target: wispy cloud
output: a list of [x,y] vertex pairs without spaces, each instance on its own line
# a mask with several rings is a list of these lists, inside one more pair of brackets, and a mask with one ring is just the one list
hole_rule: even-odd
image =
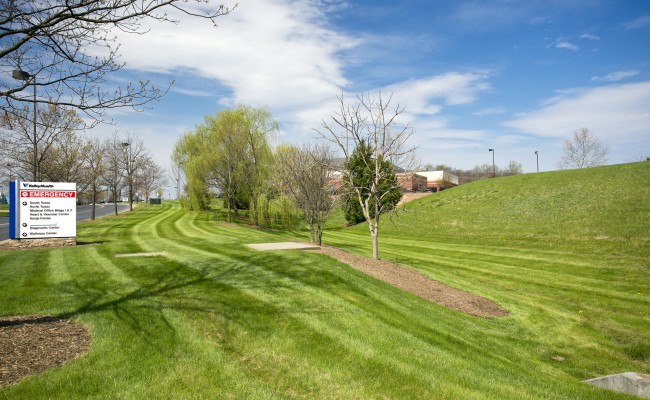
[[591,34],[582,34],[580,37],[580,39],[589,40],[600,40],[601,38],[599,36]]
[[336,12],[344,10],[349,8],[349,4],[348,1],[342,0],[321,0],[317,2],[321,9],[326,12]]
[[435,114],[439,112],[439,103],[450,105],[468,104],[475,100],[479,92],[490,89],[490,84],[486,81],[491,73],[486,72],[452,72],[444,74],[406,81],[390,85],[385,90],[395,92],[399,98],[407,100],[410,112],[421,114]]
[[489,107],[477,111],[473,114],[478,116],[491,115],[498,115],[503,114],[507,111],[502,107]]
[[559,39],[554,43],[554,47],[560,49],[564,49],[573,51],[577,51],[581,48],[580,47],[576,45],[571,43],[565,39]]
[[172,92],[182,94],[187,96],[200,97],[209,97],[214,96],[214,93],[206,90],[189,89],[185,88],[177,87],[172,87],[171,90]]
[[641,28],[650,27],[650,15],[645,15],[637,18],[633,20],[625,22],[622,26],[626,29],[639,29]]
[[544,104],[540,109],[530,112],[521,114],[512,120],[506,121],[503,125],[521,132],[548,137],[565,137],[575,130],[586,127],[611,141],[626,141],[646,137],[648,133],[647,128],[650,124],[650,90],[650,82],[639,82],[641,83],[611,85],[590,89],[573,90],[555,97]]
[[[181,21],[178,25],[164,24],[152,24],[150,34],[141,36],[120,34],[121,49],[129,69],[160,72],[172,74],[180,70],[194,70],[196,75],[216,81],[232,91],[231,103],[243,102],[280,108],[288,108],[316,103],[341,91],[348,83],[343,74],[339,53],[358,45],[361,41],[336,32],[327,28],[322,9],[312,2],[290,2],[263,0],[253,0],[243,3],[231,14],[219,20],[219,26],[216,30],[206,21],[199,21],[178,16]],[[326,2],[323,6],[330,8],[344,3]]]
[[622,71],[618,71],[610,73],[604,76],[595,76],[591,78],[592,81],[601,82],[614,82],[633,77],[638,75],[640,71],[634,70],[624,70]]

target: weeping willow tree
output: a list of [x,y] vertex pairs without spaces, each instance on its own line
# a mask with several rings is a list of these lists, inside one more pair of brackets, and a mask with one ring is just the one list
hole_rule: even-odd
[[272,155],[269,143],[269,137],[278,127],[267,109],[240,105],[235,108],[223,110],[212,116],[206,116],[203,124],[197,125],[193,131],[186,132],[176,144],[173,155],[173,161],[184,173],[187,181],[185,202],[190,209],[209,209],[211,193],[218,193],[223,197],[229,223],[241,205],[248,207],[251,211],[249,215],[253,224],[259,224],[257,205],[260,194],[265,193],[267,179],[271,169]]
[[207,161],[203,146],[207,139],[207,130],[198,128],[194,131],[186,132],[176,143],[172,156],[173,161],[180,171],[185,175],[186,185],[184,189],[184,194],[180,199],[183,207],[192,210],[205,210],[209,209],[210,199],[206,169]]

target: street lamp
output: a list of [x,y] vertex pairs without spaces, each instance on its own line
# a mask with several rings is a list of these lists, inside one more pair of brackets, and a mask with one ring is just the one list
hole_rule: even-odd
[[22,70],[12,70],[12,76],[14,79],[21,80],[26,82],[32,79],[34,97],[33,104],[33,110],[34,115],[33,120],[33,140],[34,156],[33,177],[34,181],[38,181],[38,170],[37,135],[37,113],[36,90],[36,75],[32,75]]
[[488,150],[491,152],[492,152],[493,160],[493,177],[496,177],[495,160],[494,156],[495,152],[492,148]]
[[8,163],[7,166],[7,167],[9,171],[9,182],[13,181],[12,180],[12,174],[14,165],[12,163]]
[[537,166],[537,171],[539,174],[539,158],[538,151],[536,151],[534,152],[536,156]]
[[123,142],[122,145],[123,147],[128,148],[127,159],[127,176],[129,187],[129,199],[130,211],[134,210],[133,209],[133,198],[132,171],[132,167],[131,162],[132,164],[131,155],[131,146],[130,142]]

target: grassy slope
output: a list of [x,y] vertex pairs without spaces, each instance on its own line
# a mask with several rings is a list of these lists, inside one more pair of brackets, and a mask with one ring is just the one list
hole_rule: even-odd
[[[393,224],[385,220],[381,236],[380,255],[417,269],[434,278],[461,288],[486,295],[507,307],[529,344],[531,355],[547,360],[559,354],[566,360],[556,366],[580,379],[629,370],[649,373],[650,367],[650,205],[650,162],[581,170],[534,174],[476,182],[426,197],[408,204],[406,210]],[[367,255],[371,252],[365,226],[358,226],[352,229],[336,230],[326,235],[326,242]]]
[[[485,320],[453,312],[382,284],[321,255],[297,252],[253,252],[242,244],[287,239],[280,234],[224,225],[218,215],[184,213],[175,205],[139,210],[121,217],[79,226],[79,241],[106,243],[65,249],[0,252],[0,314],[7,315],[39,313],[73,317],[90,327],[94,340],[89,355],[0,391],[7,398],[270,398],[605,399],[630,398],[581,384],[579,380],[602,374],[629,371],[650,372],[648,214],[649,163],[598,169],[522,176],[470,184],[414,202],[396,227],[383,227],[380,250],[383,257],[392,258],[443,281],[497,300],[512,312],[506,319]],[[363,227],[326,231],[326,241],[366,255],[370,248]],[[142,258],[113,258],[118,253],[165,250],[168,257]],[[611,191],[591,190],[598,181]],[[615,222],[618,215],[628,216],[623,224]]]

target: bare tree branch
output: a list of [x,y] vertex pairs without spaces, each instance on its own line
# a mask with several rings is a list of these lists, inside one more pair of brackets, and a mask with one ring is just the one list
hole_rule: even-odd
[[408,146],[407,143],[414,130],[407,124],[402,125],[398,123],[399,117],[406,109],[398,104],[392,109],[392,94],[386,98],[380,92],[374,96],[369,94],[358,96],[356,104],[350,105],[344,101],[343,96],[339,96],[339,110],[334,112],[330,121],[322,120],[321,129],[314,129],[322,138],[332,143],[342,151],[345,157],[345,166],[349,164],[352,150],[358,146],[369,146],[373,157],[361,157],[371,179],[361,187],[355,185],[355,179],[352,173],[344,174],[347,186],[356,196],[368,226],[373,245],[373,258],[379,259],[378,246],[379,224],[380,216],[383,212],[382,198],[388,194],[384,190],[388,176],[395,172],[382,167],[384,162],[389,162],[394,166],[410,169],[415,168],[415,152],[418,146]]
[[[145,80],[122,87],[111,87],[107,81],[107,76],[122,69],[125,64],[119,61],[119,45],[113,29],[135,34],[147,34],[142,22],[149,20],[177,23],[166,11],[179,11],[184,14],[208,20],[215,26],[218,18],[231,12],[237,5],[229,7],[222,4],[211,5],[210,0],[80,0],[76,1],[44,0],[0,0],[0,75],[9,76],[14,69],[26,72],[29,78],[21,81],[0,79],[0,110],[20,109],[24,103],[34,102],[61,105],[75,108],[96,120],[102,120],[108,109],[122,107],[142,108],[165,94],[169,88],[160,89]],[[37,87],[38,97],[35,99],[24,91],[30,84]]]
[[571,140],[565,140],[564,145],[564,152],[558,164],[560,169],[582,168],[586,168],[603,165],[607,162],[607,157],[608,151],[607,147],[603,146],[597,136],[593,135],[586,127],[574,132]]

